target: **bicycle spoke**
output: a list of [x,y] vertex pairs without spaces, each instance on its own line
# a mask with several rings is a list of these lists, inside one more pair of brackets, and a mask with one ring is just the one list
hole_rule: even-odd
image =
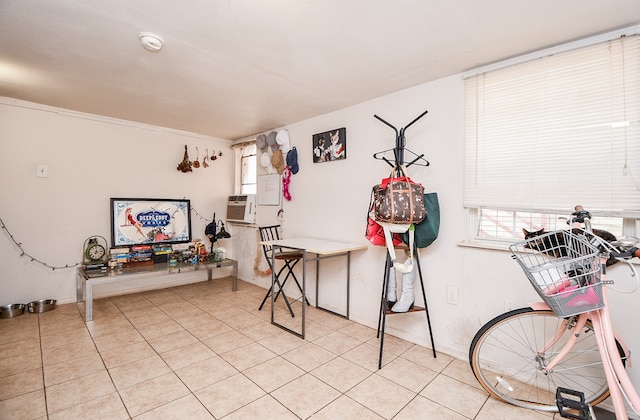
[[559,387],[577,390],[585,393],[588,402],[599,402],[609,394],[592,328],[585,328],[571,350],[549,370],[550,363],[558,357],[564,345],[575,332],[574,328],[567,328],[569,321],[556,317],[552,311],[535,311],[529,308],[513,311],[496,318],[483,327],[474,338],[470,351],[470,360],[474,373],[484,388],[494,396],[518,406],[548,411],[558,411],[555,402],[555,391]]

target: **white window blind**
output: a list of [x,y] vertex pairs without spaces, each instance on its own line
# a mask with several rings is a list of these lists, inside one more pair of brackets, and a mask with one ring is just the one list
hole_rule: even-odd
[[579,203],[589,210],[615,214],[640,212],[640,36],[623,37],[469,77],[465,81],[465,149],[464,202],[466,207],[483,208],[529,209],[564,212]]

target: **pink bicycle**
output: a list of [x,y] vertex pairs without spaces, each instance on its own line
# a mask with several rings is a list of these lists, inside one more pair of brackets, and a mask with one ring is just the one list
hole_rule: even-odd
[[625,365],[630,365],[629,350],[613,328],[607,304],[607,285],[614,283],[606,279],[606,262],[610,258],[626,263],[638,286],[638,275],[630,261],[631,257],[640,257],[636,238],[622,237],[615,243],[609,244],[591,233],[590,215],[579,205],[570,218],[573,228],[544,234],[509,246],[512,254],[543,301],[499,315],[483,326],[475,336],[470,346],[469,357],[472,370],[479,383],[494,397],[517,406],[548,412],[559,411],[562,417],[581,419],[594,419],[592,408],[610,395],[617,419],[628,419],[625,401],[637,415],[640,408],[640,399],[625,370]]

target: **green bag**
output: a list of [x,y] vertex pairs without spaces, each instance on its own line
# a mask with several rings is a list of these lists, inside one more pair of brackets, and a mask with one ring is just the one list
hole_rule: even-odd
[[[419,223],[415,224],[415,236],[414,241],[417,248],[426,248],[437,239],[439,231],[440,219],[440,213],[438,197],[437,193],[433,192],[424,194],[424,204],[428,215]],[[407,245],[409,242],[409,238],[408,233],[403,233],[403,240]]]

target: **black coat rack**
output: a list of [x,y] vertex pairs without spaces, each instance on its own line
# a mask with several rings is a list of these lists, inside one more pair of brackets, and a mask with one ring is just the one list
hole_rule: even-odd
[[[408,128],[429,112],[426,110],[412,121],[405,127],[400,128],[400,130],[376,114],[374,117],[393,129],[395,133],[396,139],[395,147],[394,148],[374,153],[373,158],[384,161],[392,167],[396,167],[398,165],[404,165],[405,152],[410,152],[412,160],[404,166],[408,167],[412,165],[429,166],[429,162],[424,158],[424,154],[419,155],[405,147],[406,142],[405,133]],[[393,150],[394,158],[394,162],[390,161],[386,156],[387,152],[389,152]]]
[[[373,116],[393,129],[396,136],[396,142],[394,148],[375,153],[373,157],[379,160],[383,160],[393,168],[399,165],[404,165],[405,152],[410,152],[412,160],[405,165],[406,168],[412,165],[429,166],[430,163],[424,158],[424,154],[419,155],[405,147],[406,142],[405,133],[407,129],[425,115],[429,111],[425,111],[404,127],[399,129],[394,126],[377,115]],[[387,252],[384,274],[377,333],[377,337],[380,338],[380,350],[379,355],[378,368],[381,369],[383,353],[386,318],[387,315],[398,314],[393,312],[388,308],[387,285],[392,279],[389,278],[390,270],[394,270],[393,264],[389,253]],[[421,311],[425,311],[433,355],[436,358],[435,344],[431,327],[430,316],[427,303],[427,297],[425,292],[421,267],[415,243],[412,252],[416,254],[416,261],[420,284],[421,289],[424,302],[424,307],[415,306],[407,312]],[[389,160],[386,156],[389,151],[393,151],[394,157],[394,161]]]

